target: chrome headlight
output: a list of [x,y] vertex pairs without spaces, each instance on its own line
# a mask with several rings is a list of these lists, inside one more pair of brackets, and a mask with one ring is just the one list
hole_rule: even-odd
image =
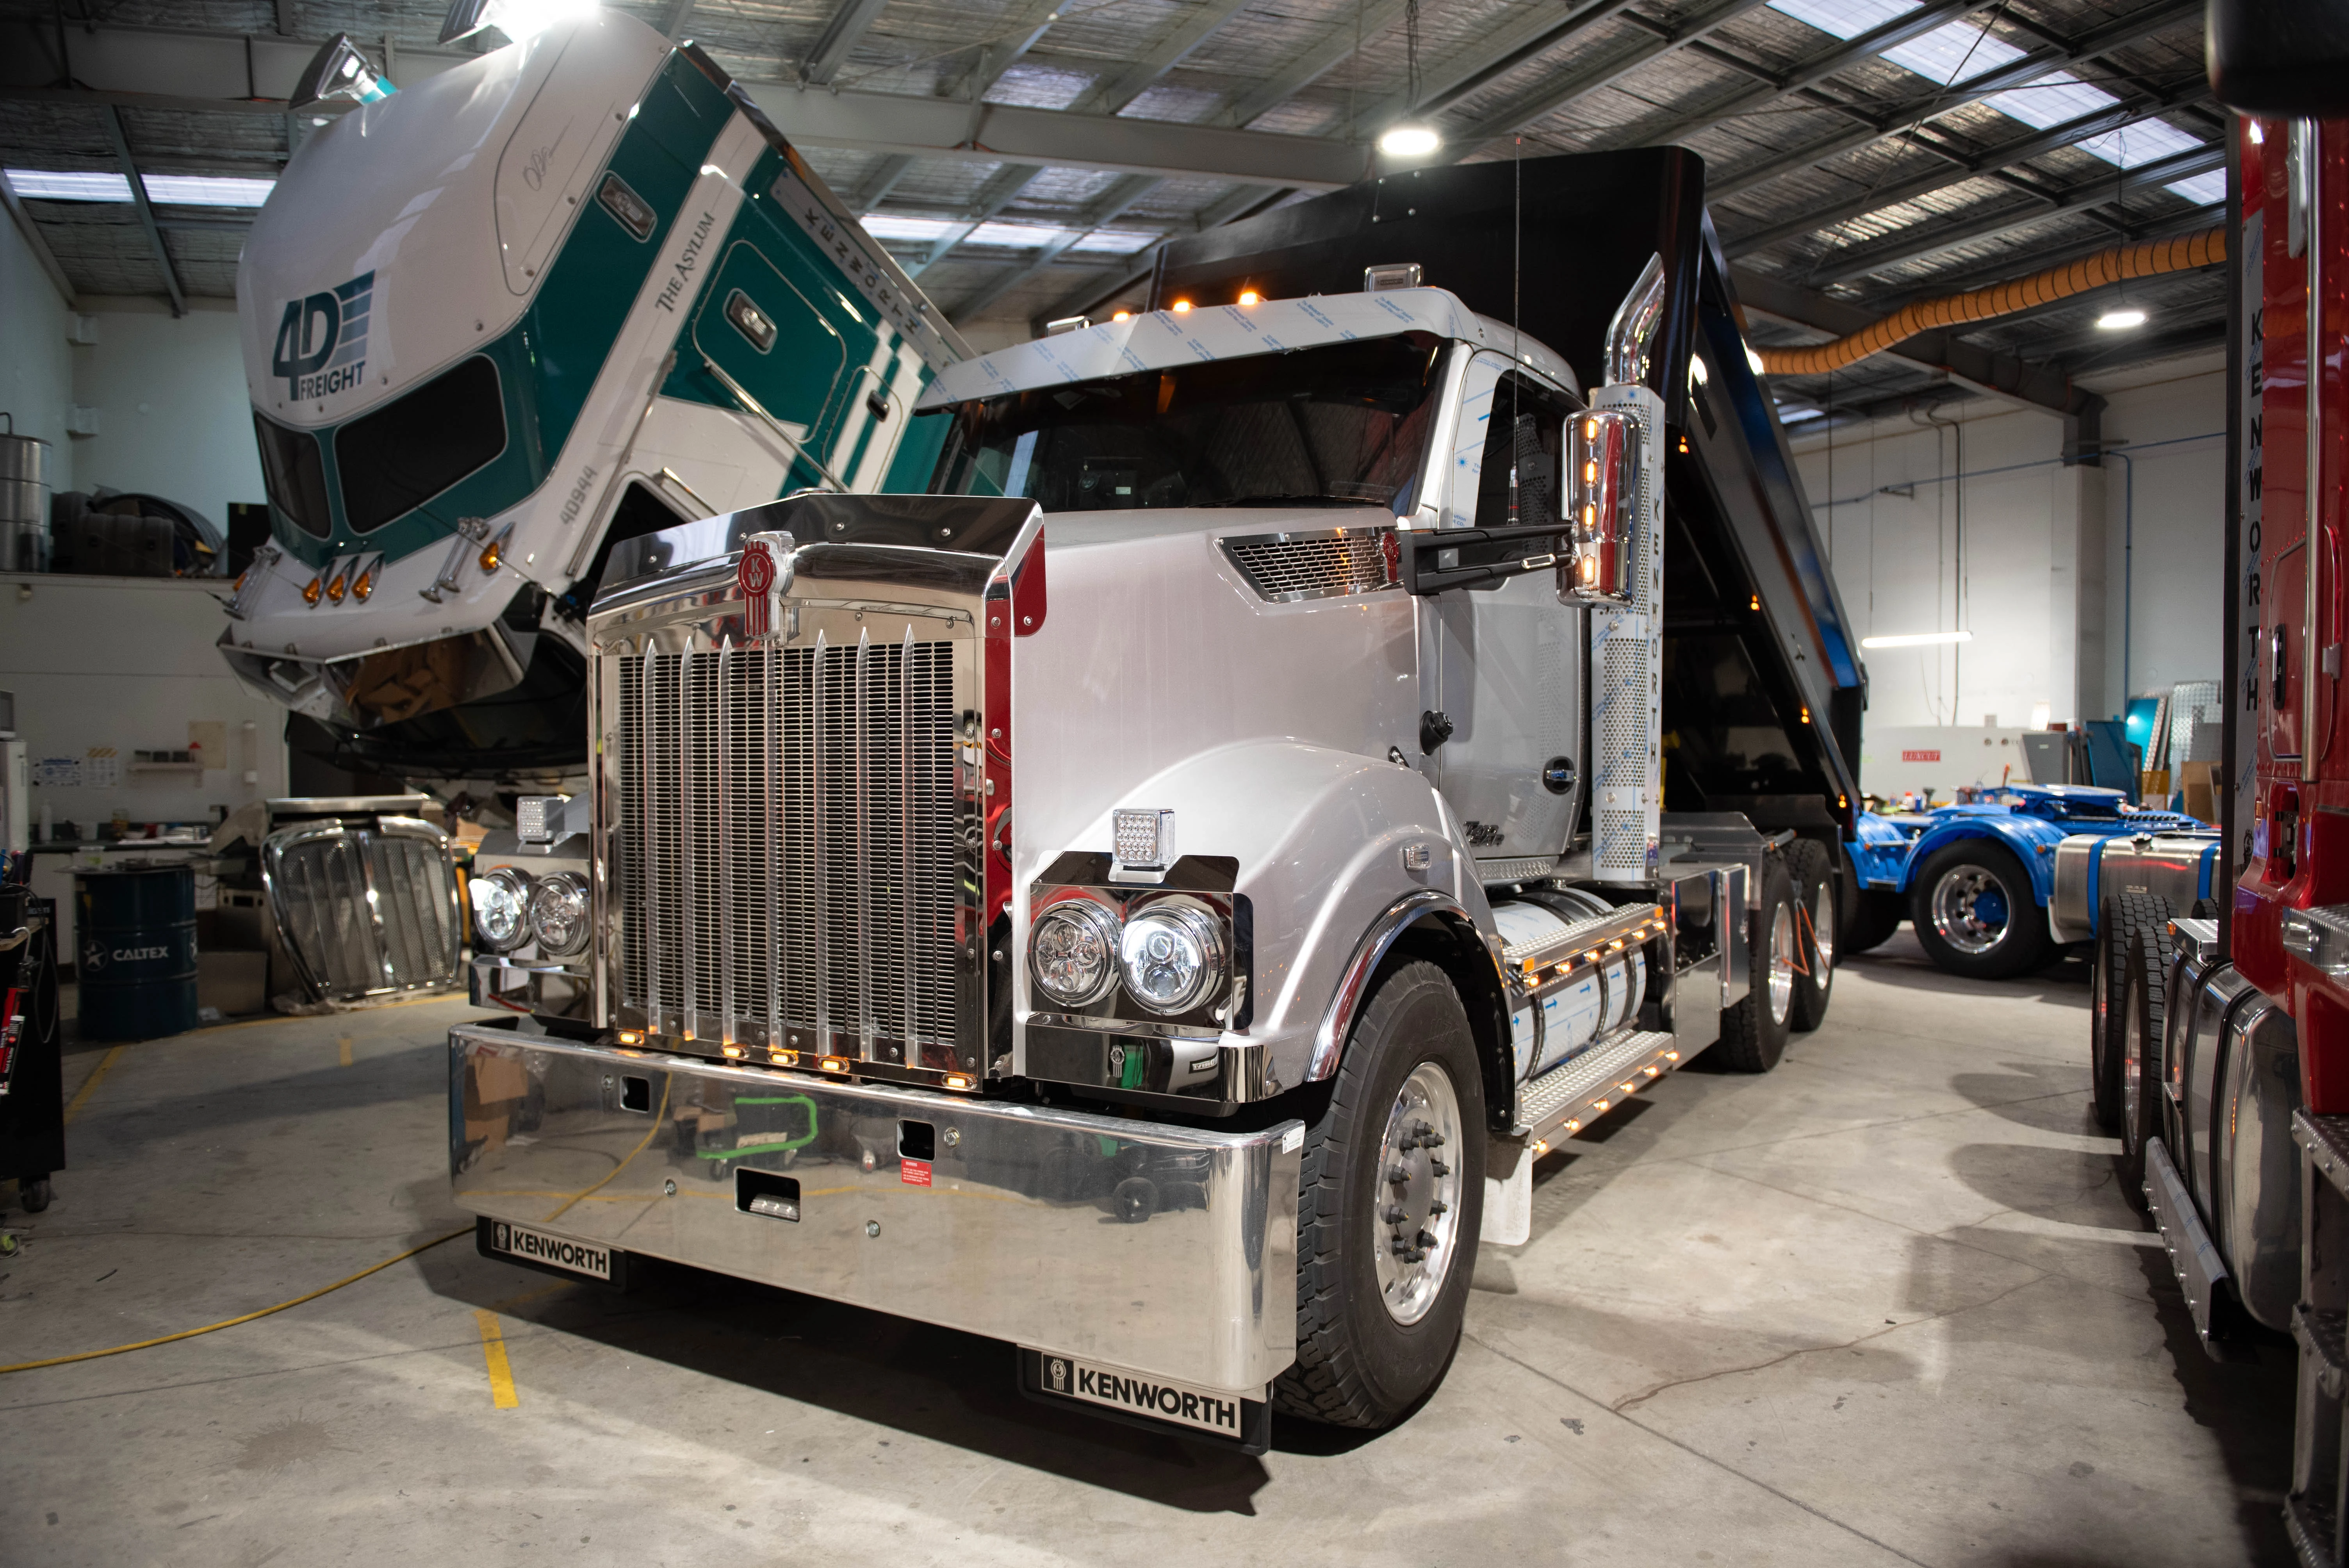
[[1053,1002],[1063,1006],[1084,1006],[1099,1000],[1107,993],[1116,979],[1120,933],[1116,917],[1102,905],[1082,898],[1071,898],[1052,905],[1034,921],[1030,942],[1031,974],[1040,990]]
[[475,935],[481,946],[501,953],[517,945],[526,937],[528,927],[526,910],[530,889],[527,874],[509,865],[470,879],[468,888]]
[[1143,1007],[1164,1016],[1192,1011],[1215,993],[1225,976],[1225,945],[1219,922],[1206,906],[1186,898],[1172,897],[1154,902],[1128,918],[1120,938],[1119,961],[1126,991]]
[[586,879],[576,872],[562,872],[538,879],[531,888],[527,902],[528,923],[544,955],[562,957],[575,954],[586,947],[590,934],[590,890]]

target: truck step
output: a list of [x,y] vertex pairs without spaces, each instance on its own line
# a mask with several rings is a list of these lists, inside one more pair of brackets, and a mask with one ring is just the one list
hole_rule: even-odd
[[2313,1308],[2303,1303],[2294,1307],[2292,1325],[2294,1336],[2313,1365],[2318,1387],[2327,1398],[2339,1400],[2349,1385],[2349,1314]]
[[1560,1137],[1577,1132],[1682,1063],[1682,1054],[1672,1034],[1662,1032],[1635,1031],[1596,1044],[1527,1082],[1519,1097],[1518,1131],[1532,1140],[1537,1155]]
[[2349,1196],[2349,1116],[2314,1114],[2302,1109],[2292,1113],[2292,1137],[2308,1154],[2313,1166],[2344,1196]]
[[2229,1273],[2186,1191],[2185,1185],[2161,1140],[2148,1140],[2146,1148],[2144,1191],[2198,1333],[2206,1349],[2210,1348],[2220,1292],[2230,1284]]
[[2333,1510],[2319,1500],[2296,1492],[2287,1498],[2284,1510],[2288,1535],[2294,1548],[2297,1562],[2305,1568],[2333,1568],[2335,1562],[2333,1548],[2337,1525]]

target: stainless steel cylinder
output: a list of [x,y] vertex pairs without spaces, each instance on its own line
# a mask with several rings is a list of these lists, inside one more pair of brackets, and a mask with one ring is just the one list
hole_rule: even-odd
[[0,571],[38,572],[47,570],[50,550],[50,486],[48,479],[49,443],[36,438],[0,432]]

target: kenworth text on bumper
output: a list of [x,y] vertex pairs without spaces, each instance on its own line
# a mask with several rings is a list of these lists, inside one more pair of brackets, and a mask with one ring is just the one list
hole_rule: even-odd
[[[808,493],[628,539],[611,550],[584,634],[592,777],[582,793],[535,798],[476,857],[474,999],[516,1016],[452,1035],[451,1172],[489,1252],[543,1265],[572,1243],[616,1272],[645,1258],[705,1268],[990,1336],[1019,1347],[1021,1388],[1085,1412],[1260,1450],[1273,1414],[1378,1428],[1411,1410],[1449,1363],[1478,1246],[1526,1241],[1537,1161],[1702,1050],[1758,1072],[1826,1012],[1843,913],[1863,678],[1768,401],[1750,374],[1692,156],[1663,150],[1427,171],[1409,220],[1378,223],[1375,185],[1343,191],[1168,247],[1151,310],[945,366],[913,410],[937,458],[926,495]],[[1526,239],[1572,274],[1506,321],[1514,178],[1523,178]]]

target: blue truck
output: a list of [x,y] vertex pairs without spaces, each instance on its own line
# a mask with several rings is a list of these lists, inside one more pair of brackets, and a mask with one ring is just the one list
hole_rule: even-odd
[[2088,896],[2089,927],[2080,930],[2049,914],[2058,879],[2059,845],[2075,841],[2062,859],[2067,873],[2095,878],[2104,843],[2156,835],[2203,843],[2196,873],[2200,897],[2207,897],[2219,835],[2183,813],[2132,810],[2120,789],[2070,785],[2018,785],[2001,788],[1985,800],[1913,812],[1858,814],[1857,839],[1847,842],[1854,895],[1839,933],[1845,952],[1867,952],[1889,937],[1903,919],[1910,922],[1928,957],[1947,973],[1972,978],[2006,978],[2033,971],[2063,944],[2092,939],[2095,898]]

